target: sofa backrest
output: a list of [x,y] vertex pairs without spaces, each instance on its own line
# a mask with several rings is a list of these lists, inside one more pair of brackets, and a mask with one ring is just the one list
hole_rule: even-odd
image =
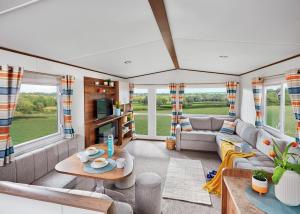
[[8,181],[29,184],[42,177],[54,169],[55,165],[60,161],[74,154],[81,149],[82,146],[78,145],[84,142],[74,140],[64,140],[33,151],[24,154],[16,157],[14,161],[8,165],[0,168],[0,181]]
[[212,128],[212,122],[211,117],[189,117],[189,119],[193,129],[196,130],[211,130]]
[[236,118],[222,116],[218,117],[214,117],[210,116],[208,117],[204,116],[200,116],[196,117],[197,116],[190,116],[189,119],[193,129],[196,130],[206,130],[219,131],[222,127],[224,120],[230,121],[234,121],[235,119]]
[[236,131],[237,135],[238,135],[244,140],[248,143],[252,145],[255,149],[256,147],[256,146],[258,130],[255,126],[249,123],[247,123],[239,119],[237,119],[236,122]]
[[[62,189],[56,188],[52,189],[39,186],[25,185],[23,184],[0,181],[0,199],[1,213],[8,213],[13,214],[26,213],[37,214],[41,213],[46,214],[73,214],[77,213],[92,214],[101,214],[108,213],[117,214],[114,207],[114,202],[110,198],[102,197],[100,193],[96,193],[81,191]],[[120,206],[121,210],[127,208],[127,206]],[[121,212],[128,214],[130,210],[126,212]]]

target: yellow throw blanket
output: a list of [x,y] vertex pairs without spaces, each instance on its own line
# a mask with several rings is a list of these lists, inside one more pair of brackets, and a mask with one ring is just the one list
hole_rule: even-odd
[[[232,168],[233,166],[233,160],[236,158],[246,158],[251,157],[255,155],[255,153],[243,153],[235,151],[234,152],[234,145],[231,144],[226,142],[223,142],[221,146],[221,149],[222,157],[224,153],[225,155],[225,157],[224,157],[222,162],[218,169],[217,173],[214,178],[206,183],[203,187],[206,190],[210,193],[216,194],[216,195],[220,196],[221,194],[222,174],[222,170],[225,168]],[[230,145],[232,149],[232,145],[233,147],[233,151],[231,148],[230,150]]]

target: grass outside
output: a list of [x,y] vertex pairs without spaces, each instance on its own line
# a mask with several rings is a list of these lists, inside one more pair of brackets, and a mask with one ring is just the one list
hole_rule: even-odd
[[13,120],[10,133],[12,138],[12,142],[14,146],[15,145],[28,141],[35,139],[55,133],[58,131],[57,124],[57,118],[56,114],[51,113],[53,114],[46,114],[26,115],[20,116],[16,115]]

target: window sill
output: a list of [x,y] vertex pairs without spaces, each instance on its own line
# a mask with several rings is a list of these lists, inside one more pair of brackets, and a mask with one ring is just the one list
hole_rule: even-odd
[[15,154],[15,156],[18,156],[34,150],[44,147],[51,144],[55,143],[64,139],[63,135],[59,133],[55,133],[47,136],[32,140],[18,145],[14,146]]

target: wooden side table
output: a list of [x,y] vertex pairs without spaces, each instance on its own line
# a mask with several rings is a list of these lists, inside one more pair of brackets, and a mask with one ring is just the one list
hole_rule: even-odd
[[229,169],[227,168],[222,171],[222,214],[245,214],[243,213],[252,214],[264,214],[264,212],[256,207],[248,201],[245,195],[245,192],[247,188],[251,183],[252,171],[243,169]]

